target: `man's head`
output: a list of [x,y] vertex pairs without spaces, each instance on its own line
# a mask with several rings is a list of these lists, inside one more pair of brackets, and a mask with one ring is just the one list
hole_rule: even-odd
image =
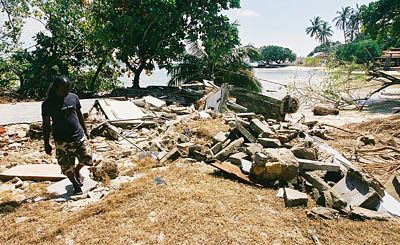
[[65,97],[69,94],[71,87],[72,82],[71,81],[67,76],[59,76],[55,77],[52,87],[53,90],[55,95],[58,97]]

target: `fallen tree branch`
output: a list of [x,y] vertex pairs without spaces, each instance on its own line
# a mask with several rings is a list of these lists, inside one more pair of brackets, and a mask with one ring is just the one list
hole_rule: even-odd
[[320,124],[323,126],[331,127],[339,130],[350,134],[353,134],[364,135],[358,132],[348,130],[332,125],[324,123]]
[[381,151],[390,150],[400,154],[400,150],[390,146],[385,146],[383,147],[371,149],[355,149],[355,153],[362,153],[377,152]]

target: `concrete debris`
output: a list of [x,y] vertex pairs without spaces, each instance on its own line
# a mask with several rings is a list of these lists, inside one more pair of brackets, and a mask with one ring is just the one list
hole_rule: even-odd
[[379,212],[360,207],[354,206],[352,206],[351,209],[349,216],[351,219],[358,220],[372,220],[385,221],[389,220],[393,218],[394,217],[389,214],[384,212]]
[[[206,163],[220,171],[227,177],[232,177],[244,183],[262,187],[271,186],[280,189],[277,196],[284,198],[285,207],[308,206],[308,195],[313,198],[319,206],[308,211],[309,217],[320,217],[326,219],[336,219],[340,212],[349,213],[351,218],[387,220],[381,217],[382,213],[371,211],[382,209],[383,198],[388,198],[388,194],[378,182],[349,167],[348,161],[338,153],[327,146],[315,143],[313,135],[324,139],[328,139],[325,129],[316,122],[306,123],[284,121],[286,114],[295,112],[298,108],[298,100],[289,96],[279,100],[266,96],[253,93],[224,84],[221,88],[207,82],[185,85],[178,87],[152,87],[145,89],[124,89],[116,90],[114,95],[123,97],[98,99],[88,115],[91,122],[90,142],[100,159],[90,175],[88,170],[84,171],[84,194],[80,196],[72,196],[72,185],[66,177],[60,173],[60,167],[52,160],[46,159],[47,164],[18,165],[12,168],[8,166],[0,175],[2,181],[11,181],[0,185],[0,190],[17,194],[26,192],[33,183],[26,180],[45,181],[60,181],[54,184],[48,183],[47,191],[55,193],[53,201],[63,202],[65,210],[74,211],[98,201],[127,182],[136,179],[137,171],[166,168],[172,163],[184,167],[186,163],[194,164],[201,162]],[[17,154],[26,147],[27,142],[41,140],[42,131],[40,122],[15,126],[0,127],[0,158],[12,153]],[[6,201],[0,200],[0,209],[12,211],[27,198],[23,196]],[[387,187],[392,196],[399,193],[399,179],[394,175]],[[375,144],[373,137],[367,136],[359,139],[361,145]],[[167,183],[160,175],[154,179],[155,185],[161,186]],[[41,152],[34,157],[42,163]],[[328,114],[325,106],[318,114]],[[390,205],[399,205],[392,199]]]
[[265,181],[271,181],[278,180],[289,181],[297,177],[298,173],[299,166],[297,160],[291,151],[287,149],[264,149],[263,153],[257,153],[254,158],[255,163],[250,172],[255,175],[259,179]]
[[315,207],[308,211],[307,212],[307,216],[313,218],[319,218],[331,220],[338,219],[340,215],[339,216],[339,211],[331,208],[325,207]]
[[249,159],[248,155],[247,154],[242,152],[238,152],[238,153],[233,154],[230,156],[229,157],[229,162],[233,163],[232,164],[240,166],[241,164],[241,160],[246,159],[246,158]]
[[244,139],[243,138],[239,138],[231,143],[223,149],[217,154],[216,153],[215,158],[221,161],[222,161],[228,158],[229,156],[230,155],[234,153],[236,149],[244,143]]
[[250,123],[250,127],[257,135],[263,134],[263,137],[267,137],[274,134],[272,130],[270,129],[268,125],[262,122],[258,119],[252,119]]
[[284,188],[284,196],[285,206],[288,207],[307,206],[308,202],[308,198],[307,194],[301,192],[288,188]]
[[281,143],[280,140],[276,139],[262,138],[260,138],[257,140],[263,147],[268,148],[277,148],[281,147]]
[[313,147],[307,147],[309,148],[302,146],[296,146],[291,149],[292,152],[297,158],[311,160],[318,160],[318,149],[317,149]]
[[333,172],[341,172],[341,170],[340,165],[331,163],[328,163],[310,160],[304,159],[297,159],[299,163],[299,167],[301,170],[310,171],[319,170]]

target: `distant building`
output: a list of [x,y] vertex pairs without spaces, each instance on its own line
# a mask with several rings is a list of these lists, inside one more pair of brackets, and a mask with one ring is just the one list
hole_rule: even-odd
[[384,68],[385,70],[396,69],[400,69],[400,48],[397,48],[385,51],[384,50],[384,54],[378,59],[384,64]]
[[319,60],[320,66],[326,66],[328,62],[329,54],[325,52],[317,52],[319,53],[315,53],[312,57],[314,58],[318,58]]

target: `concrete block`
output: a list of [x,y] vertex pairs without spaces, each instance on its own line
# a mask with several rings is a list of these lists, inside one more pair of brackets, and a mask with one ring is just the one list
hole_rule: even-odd
[[247,141],[251,143],[255,143],[257,141],[255,137],[244,127],[239,123],[238,123],[236,128],[239,132]]
[[288,188],[284,188],[284,194],[285,206],[287,207],[306,206],[307,206],[308,202],[308,198],[307,194]]
[[331,163],[326,163],[312,160],[302,159],[297,159],[299,163],[299,168],[303,170],[312,170],[312,171],[316,170],[320,170],[332,172],[341,172],[340,165]]
[[220,142],[217,143],[210,149],[213,154],[215,155],[220,151],[222,150],[223,146],[224,145]]
[[233,163],[232,164],[240,166],[241,164],[241,160],[249,157],[248,156],[247,154],[242,152],[239,152],[234,154],[230,156],[229,157],[229,162]]
[[383,212],[379,212],[363,208],[354,206],[351,207],[350,215],[349,215],[351,219],[360,220],[372,220],[385,221],[390,219],[393,218],[390,214]]
[[235,152],[236,148],[237,148],[240,146],[244,143],[244,138],[239,138],[231,143],[226,147],[219,152],[219,153],[215,155],[215,158],[221,161],[222,161],[228,158],[229,156],[230,155]]
[[218,134],[213,137],[213,143],[215,144],[220,142],[222,143],[226,141],[227,139],[227,133],[225,132],[219,132]]
[[265,135],[272,135],[274,134],[272,130],[270,129],[268,125],[265,124],[258,119],[252,119],[250,123],[250,127],[253,131],[259,135],[263,133]]
[[259,143],[265,147],[266,148],[277,148],[281,147],[281,142],[277,139],[263,138],[259,138],[258,140],[258,144]]
[[243,173],[249,174],[251,170],[252,166],[252,162],[244,159],[241,159],[241,168]]

